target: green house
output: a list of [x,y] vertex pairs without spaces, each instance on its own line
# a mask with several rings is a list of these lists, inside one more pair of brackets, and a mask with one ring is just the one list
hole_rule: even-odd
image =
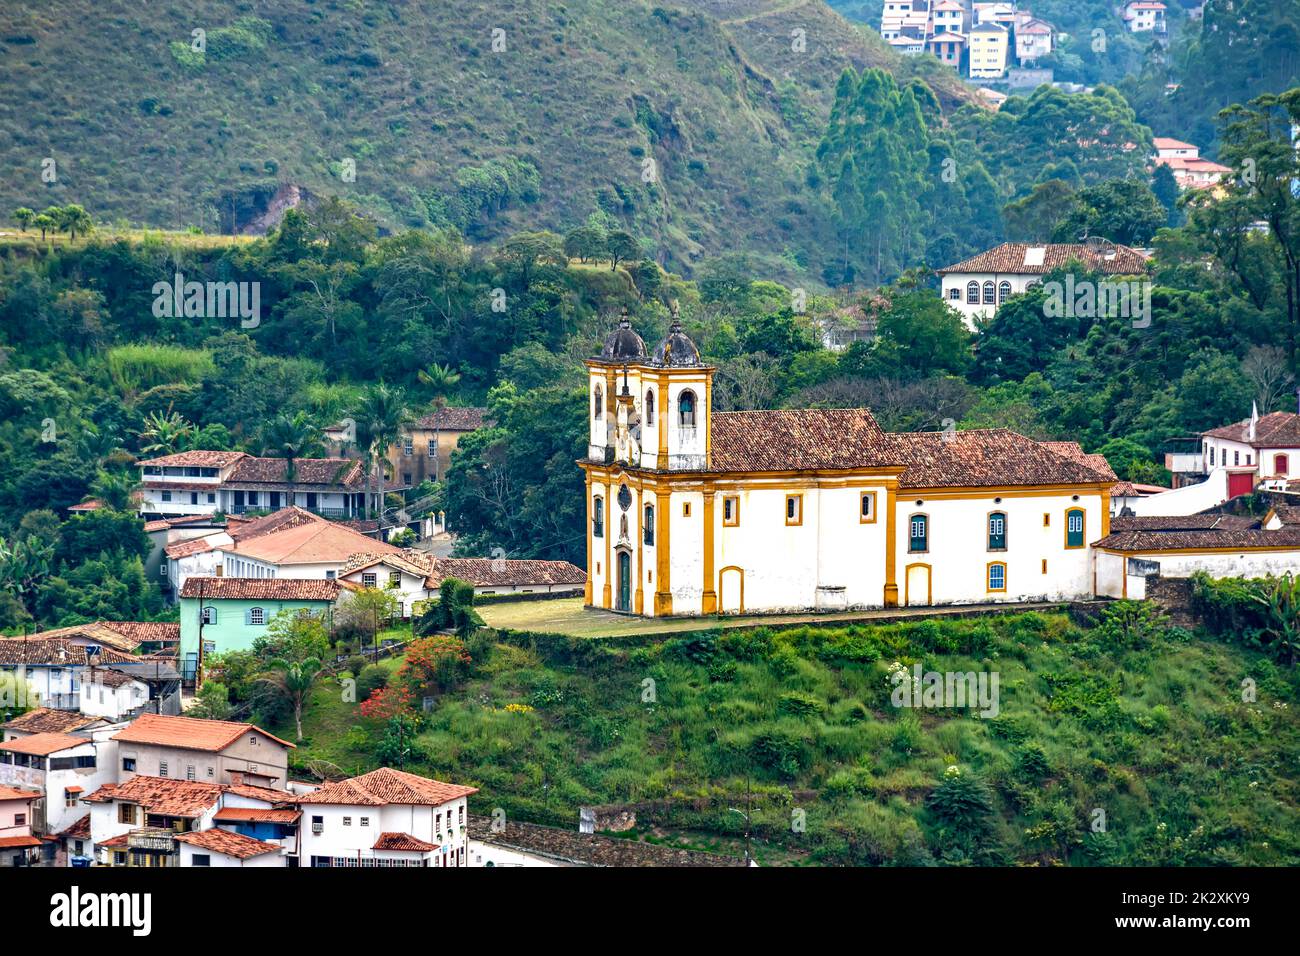
[[321,579],[188,577],[182,587],[180,597],[180,669],[185,683],[193,683],[200,657],[200,640],[203,656],[250,649],[257,638],[265,635],[272,620],[283,611],[307,611],[330,619],[342,589],[338,581]]

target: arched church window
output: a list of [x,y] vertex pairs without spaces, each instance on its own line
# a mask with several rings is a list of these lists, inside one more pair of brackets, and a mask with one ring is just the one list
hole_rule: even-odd
[[593,537],[603,537],[604,511],[604,505],[603,498],[599,497],[593,498]]
[[694,427],[696,423],[696,398],[693,392],[689,390],[685,390],[680,393],[679,404],[679,424],[683,427]]
[[649,389],[646,391],[645,402],[646,425],[654,425],[655,404],[654,391]]
[[593,418],[598,420],[602,418],[603,402],[603,391],[600,385],[597,384],[594,391],[593,414]]
[[647,504],[644,508],[644,522],[643,520],[644,542],[647,545],[654,545],[654,506]]
[[980,294],[979,282],[971,280],[967,285],[967,303],[974,305],[979,304]]
[[995,284],[991,281],[986,281],[983,286],[983,304],[987,304],[991,305],[996,304],[995,299]]
[[998,291],[998,304],[1000,305],[1005,302],[1011,293],[1011,284],[1007,281],[1003,281],[999,284]]

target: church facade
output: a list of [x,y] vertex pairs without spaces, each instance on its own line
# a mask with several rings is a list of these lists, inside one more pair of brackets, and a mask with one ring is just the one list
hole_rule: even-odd
[[1104,459],[1068,442],[1039,442],[1005,429],[905,434],[885,433],[866,408],[713,412],[713,373],[675,318],[668,335],[651,353],[624,316],[588,367],[589,448],[583,460],[587,503],[587,606],[647,616],[758,613],[1068,599],[1094,594],[1091,542],[1109,534],[1110,490],[1117,480]]

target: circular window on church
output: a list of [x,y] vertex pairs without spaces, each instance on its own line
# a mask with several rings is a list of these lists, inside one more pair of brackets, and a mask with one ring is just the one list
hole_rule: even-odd
[[622,510],[627,512],[632,502],[632,496],[626,484],[622,484],[618,493],[617,500]]

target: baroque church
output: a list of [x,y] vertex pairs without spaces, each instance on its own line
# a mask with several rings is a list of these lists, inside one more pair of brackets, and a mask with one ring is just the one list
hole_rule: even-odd
[[1070,599],[1095,593],[1089,543],[1110,534],[1110,490],[1117,479],[1102,456],[1085,454],[1076,442],[1039,442],[1005,429],[886,434],[866,408],[715,412],[712,407],[714,373],[674,315],[668,335],[651,352],[624,314],[596,357],[588,360],[590,440],[587,456],[578,463],[585,473],[587,500],[587,605],[644,616],[754,613]]

